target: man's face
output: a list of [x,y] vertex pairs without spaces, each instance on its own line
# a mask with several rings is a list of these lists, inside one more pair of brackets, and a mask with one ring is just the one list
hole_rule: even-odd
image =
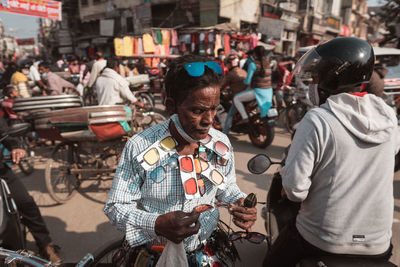
[[44,68],[46,67],[40,66],[39,69],[39,73],[42,74],[48,72],[48,69]]
[[182,103],[178,104],[176,108],[178,116],[184,130],[193,138],[199,140],[206,138],[208,134],[210,128],[214,122],[214,118],[216,114],[216,109],[219,104],[220,98],[220,90],[218,86],[211,86],[205,88],[199,89],[191,92]]

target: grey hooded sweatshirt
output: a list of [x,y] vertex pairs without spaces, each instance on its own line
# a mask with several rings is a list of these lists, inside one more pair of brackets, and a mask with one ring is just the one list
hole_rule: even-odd
[[296,222],[296,227],[303,238],[313,245],[325,251],[340,254],[374,255],[383,253],[388,249],[390,244],[394,205],[393,192],[394,159],[399,147],[398,123],[394,111],[379,98],[374,95],[357,96],[345,93],[329,97],[325,104],[308,112],[300,123],[294,138],[286,161],[286,165],[282,170],[283,186],[290,200],[302,203]]

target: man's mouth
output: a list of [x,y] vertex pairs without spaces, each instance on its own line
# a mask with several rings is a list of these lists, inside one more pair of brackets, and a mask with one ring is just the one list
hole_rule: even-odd
[[197,129],[197,132],[202,133],[208,133],[208,132],[210,128],[206,128],[204,129]]

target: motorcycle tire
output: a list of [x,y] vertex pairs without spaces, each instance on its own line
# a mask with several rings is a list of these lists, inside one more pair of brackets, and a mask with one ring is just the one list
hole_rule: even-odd
[[119,238],[105,244],[94,252],[93,255],[93,262],[89,265],[90,267],[99,266],[113,266],[113,259],[114,255],[118,252],[118,250],[122,248],[122,245],[124,240],[123,238]]
[[269,125],[265,120],[258,117],[254,117],[256,118],[250,118],[249,125],[248,135],[252,144],[257,147],[261,148],[265,148],[271,144],[274,138],[275,130],[273,125]]
[[296,104],[289,106],[286,110],[286,127],[289,132],[289,133],[293,133],[295,130],[295,125],[300,122],[302,118],[303,118],[307,111],[307,107],[304,104],[300,103],[296,103]]

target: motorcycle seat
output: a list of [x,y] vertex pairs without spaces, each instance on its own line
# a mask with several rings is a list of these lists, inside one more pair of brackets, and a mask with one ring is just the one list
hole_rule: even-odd
[[321,257],[306,258],[301,260],[296,266],[303,267],[360,267],[396,267],[397,265],[387,261],[383,260],[371,259],[361,258],[357,258],[342,256],[319,256]]

